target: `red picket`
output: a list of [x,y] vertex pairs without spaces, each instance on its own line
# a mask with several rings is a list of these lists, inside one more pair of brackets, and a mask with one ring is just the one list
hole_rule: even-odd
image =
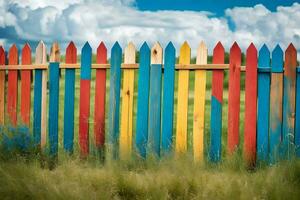
[[[29,127],[30,123],[30,118],[31,98],[31,70],[22,70],[21,73],[21,100],[20,105],[21,103],[20,111],[22,123],[23,123]],[[22,50],[22,65],[26,65],[31,64],[31,49],[28,43],[26,43]]]
[[[18,82],[18,74],[17,70],[9,70],[8,73],[8,78],[7,97],[7,112],[9,119],[9,123],[14,126],[18,125],[17,124],[17,110]],[[9,65],[17,65],[18,63],[18,50],[15,44],[13,44],[9,51]]]
[[[104,69],[98,69],[96,70],[95,91],[95,105],[94,110],[95,108],[94,117],[94,134],[95,144],[96,148],[101,148],[104,146],[105,138],[105,107],[106,85],[106,70]],[[104,43],[102,42],[101,42],[97,49],[97,57],[96,62],[99,64],[106,64],[107,62],[107,50]]]
[[[5,72],[6,71],[2,70],[0,72],[0,126],[4,125],[5,113],[4,114],[5,110]],[[0,65],[5,65],[5,59],[6,61],[5,55],[5,51],[3,47],[1,45],[0,48]]]
[[229,75],[229,84],[228,105],[228,153],[231,154],[234,152],[238,145],[239,141],[239,124],[240,102],[240,75],[241,55],[241,51],[237,43],[235,42],[231,48],[230,51]]
[[256,158],[256,136],[257,102],[257,58],[258,60],[257,54],[257,50],[253,43],[251,43],[247,50],[246,55],[246,66],[245,89],[245,115],[244,138],[244,155],[246,160],[249,165],[254,165]]

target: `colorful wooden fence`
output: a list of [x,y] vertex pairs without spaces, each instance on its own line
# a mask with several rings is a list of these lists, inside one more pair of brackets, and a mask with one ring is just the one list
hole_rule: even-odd
[[[92,140],[95,149],[102,150],[108,145],[113,158],[128,159],[135,153],[143,158],[150,154],[157,156],[169,154],[174,150],[175,154],[185,154],[188,150],[188,109],[192,100],[193,104],[192,137],[192,151],[195,161],[202,161],[205,157],[204,144],[205,138],[209,137],[208,153],[207,157],[213,162],[219,162],[222,158],[222,137],[227,134],[227,154],[232,155],[240,145],[240,135],[244,134],[243,150],[245,160],[252,165],[257,161],[274,163],[280,158],[290,158],[295,155],[300,156],[300,69],[297,65],[297,51],[291,43],[284,54],[278,44],[271,53],[265,44],[259,51],[252,43],[247,50],[245,66],[242,66],[242,54],[238,44],[234,43],[229,52],[229,64],[225,64],[225,50],[220,42],[214,47],[212,64],[207,64],[208,52],[205,42],[201,42],[197,51],[196,64],[191,64],[191,49],[186,41],[181,47],[179,54],[179,63],[176,64],[175,48],[170,42],[164,51],[158,42],[150,49],[145,42],[139,50],[139,60],[136,60],[136,47],[130,42],[124,51],[124,60],[122,64],[122,48],[116,42],[111,50],[110,64],[107,63],[107,49],[102,41],[96,51],[96,63],[92,63],[92,49],[87,42],[81,50],[81,64],[77,63],[77,50],[73,41],[68,45],[65,55],[65,63],[60,62],[60,49],[57,43],[53,44],[50,53],[50,59],[48,64],[45,43],[39,42],[35,54],[35,64],[32,64],[31,47],[27,43],[21,51],[21,65],[18,60],[18,50],[15,44],[10,48],[7,56],[2,46],[0,49],[0,126],[16,127],[21,125],[32,129],[34,143],[44,149],[48,149],[51,156],[57,156],[59,145],[59,134],[63,135],[63,149],[68,153],[74,153],[74,132],[78,129],[78,141],[81,157],[88,157]],[[228,103],[228,118],[227,133],[221,130],[224,125],[222,117],[224,88],[224,73],[229,70]],[[210,130],[205,130],[206,93],[207,71],[212,71],[211,91]],[[245,72],[245,109],[244,114],[240,120],[241,87],[241,77]],[[80,68],[79,95],[79,105],[75,105],[76,73]],[[65,69],[64,91],[60,91],[60,72]],[[96,84],[94,101],[90,100],[92,84]],[[189,87],[191,71],[194,71],[194,88]],[[90,116],[91,104],[94,103],[94,116]],[[59,98],[60,92],[64,92],[64,104]],[[75,118],[75,106],[78,106],[79,118]],[[63,120],[63,130],[59,131],[59,120]],[[63,105],[63,119],[59,119],[59,113]],[[95,81],[92,81],[92,70],[96,70]],[[94,137],[90,138],[90,125],[92,125]],[[244,121],[244,131],[240,132],[241,121]],[[108,114],[106,114],[106,96],[108,96]],[[135,95],[135,80],[137,80],[137,95]],[[109,84],[107,87],[107,77],[109,77]],[[136,105],[136,122],[134,115]],[[174,79],[177,72],[178,80]],[[178,86],[175,92],[176,81]],[[33,106],[30,105],[33,97]],[[75,126],[77,120],[79,127]]]

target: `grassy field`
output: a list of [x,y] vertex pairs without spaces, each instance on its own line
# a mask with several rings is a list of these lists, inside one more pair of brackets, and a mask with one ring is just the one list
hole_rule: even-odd
[[[33,151],[23,152],[17,151],[9,153],[2,151],[0,155],[0,199],[300,199],[300,160],[286,161],[273,166],[261,166],[255,169],[248,170],[243,161],[242,155],[244,120],[244,85],[242,76],[240,140],[240,146],[236,154],[230,158],[226,157],[227,119],[228,76],[226,72],[224,88],[223,119],[222,152],[222,164],[216,165],[207,162],[207,150],[209,146],[210,118],[211,72],[207,73],[208,80],[206,98],[205,129],[205,153],[206,159],[204,163],[194,163],[192,157],[192,137],[194,72],[190,72],[190,84],[188,126],[188,153],[181,157],[170,157],[159,159],[151,157],[144,161],[139,160],[135,155],[130,161],[115,161],[108,159],[103,163],[95,150],[93,143],[94,81],[92,81],[91,100],[90,137],[91,156],[86,160],[79,159],[78,134],[79,72],[76,73],[75,116],[75,153],[70,157],[63,152],[63,128],[64,72],[63,70],[60,85],[59,155],[57,168],[50,170],[46,166],[41,168],[41,156]],[[136,125],[136,108],[137,102],[135,97],[134,106],[134,133]],[[107,81],[107,95],[109,92],[109,81]],[[96,78],[93,70],[92,79]],[[106,102],[108,106],[109,100],[107,96]],[[136,73],[136,84],[138,77],[138,73]],[[177,94],[175,92],[175,103]],[[176,116],[176,105],[174,116]],[[137,91],[137,84],[134,91]]]

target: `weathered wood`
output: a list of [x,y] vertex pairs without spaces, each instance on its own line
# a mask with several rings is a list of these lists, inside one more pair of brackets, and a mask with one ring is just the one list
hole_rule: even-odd
[[[4,125],[5,121],[5,78],[6,72],[4,71],[0,71],[0,127]],[[5,65],[6,60],[5,51],[3,47],[1,45],[0,48],[0,65]]]
[[283,86],[283,51],[278,44],[272,52],[272,72],[271,77],[270,100],[270,122],[269,145],[270,148],[269,153],[269,160],[271,164],[275,163],[279,157],[279,151],[281,139],[282,131],[282,108]]
[[[44,116],[43,120],[46,120],[45,116],[46,112],[46,107],[42,107],[42,86],[43,78],[47,78],[45,77],[47,76],[43,77],[43,72],[47,70],[37,69],[35,71],[34,86],[34,90],[33,121],[33,131],[34,141],[36,145],[41,145],[41,147],[45,147],[46,143],[46,128],[42,127],[42,112],[44,113],[43,116]],[[35,59],[35,64],[37,65],[46,63],[46,47],[45,45],[41,40],[36,48]],[[45,123],[45,121],[43,121],[43,126]],[[46,100],[46,98],[43,99]]]
[[[178,88],[177,109],[177,113],[176,134],[176,152],[178,153],[187,151],[187,131],[188,109],[188,104],[189,82],[189,70],[183,70],[183,69],[178,72],[178,82],[181,84],[178,84]],[[191,51],[189,46],[187,42],[183,42],[185,43],[181,46],[179,60],[179,64],[189,64],[190,62],[190,57]]]
[[110,79],[110,84],[109,105],[109,127],[110,144],[113,158],[117,158],[118,157],[119,143],[119,114],[120,92],[121,70],[122,49],[117,41],[112,48],[111,51],[111,58]]
[[231,48],[230,51],[230,57],[229,78],[229,84],[228,105],[228,153],[231,154],[236,150],[239,144],[239,125],[240,103],[240,75],[241,55],[241,51],[237,43],[235,42]]
[[80,153],[82,158],[84,158],[88,156],[89,152],[89,124],[90,106],[90,102],[91,70],[92,54],[92,50],[88,42],[86,42],[82,49],[81,54],[81,65],[80,84],[79,117],[79,137]]
[[[105,140],[105,113],[106,81],[106,70],[104,69],[98,69],[96,70],[95,91],[95,97],[94,118],[94,135],[95,145],[97,149],[101,149],[104,148]],[[97,55],[96,62],[99,64],[106,64],[107,62],[107,50],[104,43],[102,42],[101,42],[97,49]]]
[[[29,128],[30,124],[30,118],[31,98],[31,70],[22,70],[21,73],[21,99],[20,106],[21,122]],[[22,64],[31,64],[31,49],[28,43],[27,42],[22,50]]]
[[175,49],[172,43],[170,42],[167,46],[165,50],[164,61],[165,62],[164,75],[163,82],[164,80],[163,89],[163,100],[162,127],[162,151],[166,153],[170,152],[172,148],[172,144],[173,142],[172,138],[173,134],[173,122],[174,100],[174,87],[175,79],[175,63],[176,59],[175,54]]
[[257,112],[257,50],[253,43],[251,43],[247,50],[246,55],[246,66],[245,89],[245,109],[244,142],[244,156],[246,161],[249,166],[254,166],[256,159],[256,134]]
[[296,89],[296,106],[295,123],[295,146],[296,150],[295,151],[298,158],[300,157],[300,68],[298,65],[297,69]]
[[290,159],[294,150],[295,149],[292,149],[294,145],[295,133],[295,105],[296,77],[297,55],[297,51],[295,48],[292,43],[288,46],[288,47],[285,52],[284,72],[284,76],[283,107],[283,129],[282,133],[283,153],[284,157]]
[[146,153],[148,137],[148,126],[149,94],[150,72],[150,49],[145,41],[144,43],[140,49],[140,63],[138,81],[137,113],[136,128],[136,147],[139,154],[142,158],[146,158]]
[[[212,84],[211,107],[211,121],[210,128],[211,132],[210,143],[210,160],[214,162],[219,162],[221,158],[221,154],[222,150],[221,151],[222,144],[221,146],[222,138],[222,112],[223,92],[224,70],[213,70],[212,73]],[[224,53],[225,51],[223,45],[219,42],[218,42],[213,51],[213,63],[216,64],[220,64],[224,63]]]
[[[17,70],[12,70],[8,71],[8,77],[7,96],[7,112],[9,120],[8,123],[13,126],[16,126],[17,124],[17,112],[18,92],[18,74]],[[18,50],[15,44],[13,44],[9,51],[9,61],[8,59],[9,64],[18,64]]]
[[[205,97],[206,89],[206,70],[196,70],[195,73],[194,97],[194,103],[193,126],[193,146],[194,160],[197,161],[203,161],[204,157],[204,127],[205,105],[205,101],[206,95]],[[207,48],[204,42],[202,41],[199,46],[197,51],[196,64],[207,64]]]
[[[121,95],[122,95],[121,125],[120,134],[120,158],[123,159],[129,159],[132,151],[132,139],[133,129],[132,131],[133,123],[133,109],[134,87],[134,69],[124,69],[123,72],[123,86]],[[131,64],[135,63],[136,51],[134,44],[131,41],[125,49],[124,54],[124,63],[127,64]]]
[[[65,74],[65,89],[64,110],[64,147],[65,151],[69,153],[73,153],[74,133],[74,111],[75,89],[75,69],[66,69]],[[75,44],[71,41],[66,50],[66,64],[71,63],[69,64],[73,64],[77,62],[77,50]]]
[[[48,127],[49,133],[48,132],[49,138],[49,144],[50,152],[49,152],[52,157],[57,157],[58,153],[58,138],[59,106],[59,67],[60,53],[58,43],[54,43],[51,48],[50,60],[49,71],[49,110],[48,123],[49,129]],[[43,103],[43,98],[42,101]]]
[[269,120],[270,98],[270,53],[266,45],[263,45],[259,52],[258,65],[258,97],[257,106],[258,110],[257,119],[257,160],[260,161],[267,161],[268,155],[268,142],[269,124]]
[[157,43],[159,42],[155,43],[151,50],[151,59],[150,76],[150,80],[149,103],[149,125],[148,129],[149,139],[149,145],[150,151],[151,153],[155,153],[155,155],[160,156],[160,148],[161,126],[161,100],[162,78],[162,67],[163,51],[159,43]]

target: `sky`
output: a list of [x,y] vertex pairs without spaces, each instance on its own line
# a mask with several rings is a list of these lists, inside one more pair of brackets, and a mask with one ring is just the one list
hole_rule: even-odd
[[299,56],[300,44],[300,1],[280,0],[248,1],[224,0],[125,0],[5,0],[0,0],[0,44],[7,49],[12,43],[16,43],[20,48],[28,41],[34,50],[39,40],[43,40],[49,47],[54,40],[60,43],[62,51],[72,39],[79,49],[88,40],[95,52],[98,45],[104,41],[109,50],[116,40],[124,47],[131,41],[139,48],[145,40],[151,47],[157,40],[164,48],[171,40],[178,51],[184,41],[188,42],[192,49],[192,54],[195,55],[198,45],[202,40],[207,44],[210,53],[217,42],[221,41],[227,51],[236,40],[243,51],[253,42],[259,48],[265,43],[271,50],[278,43],[284,50],[292,41],[298,50]]

